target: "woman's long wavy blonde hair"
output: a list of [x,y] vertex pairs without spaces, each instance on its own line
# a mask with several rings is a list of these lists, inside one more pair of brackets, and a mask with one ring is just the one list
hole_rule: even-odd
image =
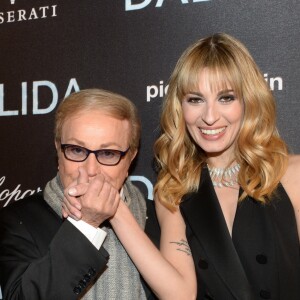
[[199,83],[199,75],[205,67],[209,71],[209,80],[212,87],[226,86],[230,85],[238,97],[244,104],[244,117],[235,146],[235,154],[236,160],[241,166],[238,177],[238,181],[244,192],[239,200],[243,200],[248,195],[263,203],[267,201],[277,186],[287,167],[288,151],[285,142],[280,138],[276,125],[276,111],[274,98],[262,74],[245,46],[238,40],[227,34],[219,33],[200,40],[186,49],[178,61],[170,78],[168,92],[163,104],[161,118],[161,134],[155,143],[154,150],[159,169],[158,178],[154,191],[157,198],[169,209],[174,210],[180,203],[183,196],[187,193],[197,191],[202,168],[206,161],[206,154],[192,139],[187,131],[182,111],[182,100],[189,91],[198,89]]

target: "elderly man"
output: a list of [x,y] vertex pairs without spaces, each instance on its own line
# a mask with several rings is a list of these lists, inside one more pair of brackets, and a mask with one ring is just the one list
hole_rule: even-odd
[[[115,214],[120,201],[124,201],[141,227],[145,229],[147,214],[150,221],[154,216],[152,209],[147,211],[146,202],[140,192],[127,178],[129,168],[137,153],[140,134],[140,123],[135,106],[123,96],[102,90],[92,89],[74,93],[61,102],[56,113],[55,128],[55,142],[58,158],[58,175],[46,184],[44,191],[14,203],[0,210],[0,281],[5,299],[56,299],[145,299],[152,296],[142,283],[138,272],[107,220]],[[71,188],[84,183],[88,186],[83,196],[85,205],[81,208],[82,218],[78,221],[63,217],[62,204],[65,188],[72,192]],[[93,195],[93,203],[89,203],[89,194]],[[90,209],[93,205],[97,205],[97,210]]]

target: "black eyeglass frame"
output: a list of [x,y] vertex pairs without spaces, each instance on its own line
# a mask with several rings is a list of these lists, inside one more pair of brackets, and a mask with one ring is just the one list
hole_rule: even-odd
[[[124,151],[113,149],[105,149],[91,150],[82,146],[77,145],[73,144],[61,144],[61,149],[63,153],[65,158],[70,161],[77,162],[82,162],[86,160],[92,152],[95,156],[97,161],[102,165],[109,166],[113,166],[118,165],[122,158],[123,157],[126,155],[130,148],[130,146]],[[98,158],[97,154],[103,151],[111,151],[115,153],[118,153],[120,156],[117,162],[113,164],[106,164],[99,161]],[[71,147],[71,146],[80,148],[86,151],[87,153],[87,155],[84,159],[80,160],[76,160],[68,158],[65,152],[66,148]]]

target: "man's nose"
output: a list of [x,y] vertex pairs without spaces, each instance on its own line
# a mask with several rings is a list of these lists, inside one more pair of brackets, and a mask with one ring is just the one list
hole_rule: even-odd
[[88,157],[85,161],[85,167],[89,177],[93,177],[97,175],[97,171],[100,165],[100,163],[98,162],[94,153],[90,153]]

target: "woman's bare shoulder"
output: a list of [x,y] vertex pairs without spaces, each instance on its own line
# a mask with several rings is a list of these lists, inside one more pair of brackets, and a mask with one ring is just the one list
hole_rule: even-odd
[[295,206],[296,202],[298,207],[300,204],[300,195],[299,191],[300,187],[300,155],[290,155],[289,157],[289,161],[288,166],[286,172],[282,178],[281,182],[283,185],[291,200]]
[[299,179],[300,182],[300,176],[295,176],[298,174],[300,175],[300,155],[290,155],[289,158],[288,167],[286,172],[284,176],[284,179],[287,180],[294,180]]
[[287,170],[281,181],[290,199],[294,209],[297,225],[299,237],[299,241],[300,239],[300,192],[299,194],[300,186],[300,155],[291,155],[289,158],[289,162]]

